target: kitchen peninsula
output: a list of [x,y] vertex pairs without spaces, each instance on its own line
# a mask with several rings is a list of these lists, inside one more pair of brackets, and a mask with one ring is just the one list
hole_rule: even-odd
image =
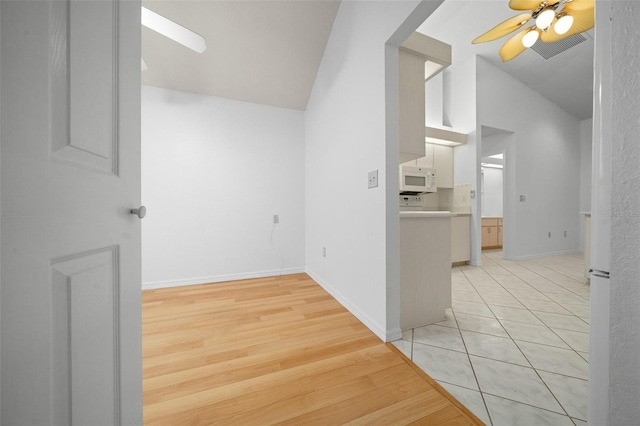
[[451,219],[456,213],[438,211],[400,211],[400,299],[401,303],[400,316],[400,325],[402,330],[414,328],[445,319],[445,309],[451,307]]

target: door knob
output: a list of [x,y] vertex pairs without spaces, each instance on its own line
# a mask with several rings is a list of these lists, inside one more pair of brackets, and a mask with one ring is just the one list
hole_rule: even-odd
[[130,213],[138,216],[138,218],[142,219],[145,217],[146,213],[146,207],[144,206],[140,206],[139,208],[133,209],[130,210]]

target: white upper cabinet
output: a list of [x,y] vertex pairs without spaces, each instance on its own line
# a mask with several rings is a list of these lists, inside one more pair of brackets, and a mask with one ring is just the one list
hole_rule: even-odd
[[426,143],[425,146],[425,156],[417,159],[416,164],[417,166],[436,169],[436,183],[438,188],[453,188],[453,147]]
[[399,133],[400,149],[400,163],[424,156],[425,98],[424,69],[424,58],[411,52],[399,49],[399,107],[400,129]]
[[435,168],[434,153],[434,144],[424,144],[425,148],[425,153],[424,157],[418,158],[416,161],[418,166],[428,168]]
[[402,163],[420,158],[425,156],[425,81],[451,64],[451,46],[427,36],[416,32],[411,35],[399,49],[399,162]]
[[428,144],[433,148],[433,158],[434,168],[436,169],[437,173],[436,177],[437,187],[442,188],[453,188],[453,147],[434,144]]

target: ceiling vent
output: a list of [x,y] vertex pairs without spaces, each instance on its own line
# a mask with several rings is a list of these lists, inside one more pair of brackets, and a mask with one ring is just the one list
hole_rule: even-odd
[[539,54],[546,60],[547,60],[579,44],[585,41],[587,39],[581,34],[577,34],[556,42],[550,43],[540,41],[540,40],[535,43],[531,48]]

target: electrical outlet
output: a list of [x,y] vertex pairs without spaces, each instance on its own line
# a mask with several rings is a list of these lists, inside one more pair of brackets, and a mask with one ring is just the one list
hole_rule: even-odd
[[551,232],[548,232],[548,238],[551,238]]
[[520,202],[525,202],[526,200],[526,199],[525,195],[520,195]]
[[326,257],[326,247],[322,247],[322,256],[325,257]]
[[378,187],[378,170],[375,170],[368,173],[368,188],[373,188]]
[[565,239],[567,236],[567,232],[565,229],[564,234]]
[[279,215],[273,215],[273,223],[275,224],[279,223]]

